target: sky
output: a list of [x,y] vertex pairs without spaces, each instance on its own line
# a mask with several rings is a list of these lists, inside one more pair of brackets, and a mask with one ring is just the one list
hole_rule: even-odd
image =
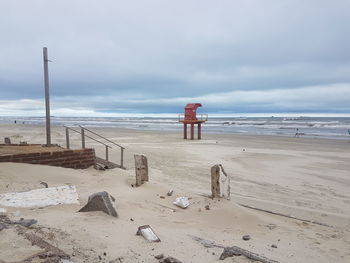
[[294,114],[329,114],[350,115],[350,0],[175,0],[130,0],[126,1],[114,0],[83,1],[51,0],[0,0],[0,116],[40,116],[45,115],[42,47],[48,47],[49,60],[51,113],[56,116],[111,116],[145,114],[181,113],[186,103],[202,103],[201,112],[216,114],[261,114],[265,113]]

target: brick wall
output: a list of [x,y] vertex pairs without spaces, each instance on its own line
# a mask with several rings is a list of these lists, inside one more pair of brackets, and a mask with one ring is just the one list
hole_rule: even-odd
[[6,155],[0,156],[0,162],[14,162],[34,164],[40,164],[54,166],[58,166],[67,168],[84,169],[89,167],[95,164],[95,153],[94,149],[81,149],[79,150],[70,150],[49,152],[17,154],[11,155]]

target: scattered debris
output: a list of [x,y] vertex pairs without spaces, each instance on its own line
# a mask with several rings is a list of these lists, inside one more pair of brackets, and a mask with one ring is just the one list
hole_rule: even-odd
[[220,256],[220,258],[218,259],[223,260],[227,258],[228,257],[239,256],[243,255],[241,253],[236,250],[235,250],[230,247],[225,247],[224,250]]
[[9,137],[5,137],[4,139],[4,143],[7,144],[11,144],[11,141]]
[[37,223],[37,220],[33,219],[24,219],[22,218],[18,221],[13,221],[12,224],[18,224],[26,227],[30,227],[32,225]]
[[205,208],[206,210],[210,210],[210,206],[208,205],[206,205]]
[[164,208],[171,210],[172,212],[176,212],[177,210],[171,207],[166,206],[155,202],[150,201],[152,202],[149,202],[153,204],[161,207]]
[[170,257],[165,258],[160,260],[159,263],[182,263],[181,261],[175,258],[168,256]]
[[243,255],[244,256],[255,261],[258,261],[264,263],[278,263],[278,261],[272,260],[269,259],[263,256],[249,251],[235,246],[231,247],[225,247],[223,253],[221,254],[219,259],[222,260],[223,260],[228,257],[237,256]]
[[78,196],[75,185],[66,185],[57,187],[45,188],[37,189],[25,192],[16,192],[10,193],[0,194],[0,205],[11,207],[29,207],[40,206],[40,207],[53,205],[66,204],[79,204]]
[[160,196],[161,199],[165,199],[165,196]]
[[134,155],[135,163],[136,182],[136,186],[140,186],[142,184],[146,181],[149,181],[148,170],[148,166],[147,157],[143,155]]
[[269,224],[265,226],[267,227],[267,228],[271,230],[275,229],[277,226],[274,224]]
[[[226,253],[228,256],[228,250],[232,251],[231,253],[233,257],[233,253],[240,254],[250,259],[264,263],[278,263],[278,261],[272,260],[269,259],[263,256],[256,253],[252,252],[249,251],[236,246],[230,247],[226,247],[215,242],[214,241],[206,240],[202,238],[190,235],[190,237],[201,244],[205,247],[208,248],[212,248],[216,247],[218,248],[222,248],[226,249]],[[221,260],[221,255],[220,258]]]
[[227,199],[231,198],[230,197],[230,178],[226,173],[223,168],[221,164],[217,164],[219,165],[214,165],[211,169],[211,182],[212,198],[216,198],[216,197],[220,198],[224,197]]
[[175,205],[185,209],[186,208],[188,207],[190,203],[189,202],[189,201],[187,197],[178,197],[178,199],[177,197],[173,203]]
[[27,219],[21,218],[21,219],[17,221],[13,221],[9,219],[6,215],[2,215],[1,217],[0,215],[0,225],[4,226],[4,228],[3,229],[10,225],[16,225],[14,224],[20,225],[26,227],[30,227],[32,225],[37,223],[37,220],[33,219]]
[[277,245],[273,244],[270,246],[273,248],[277,248]]
[[94,169],[104,171],[106,170],[106,167],[98,163],[95,163],[94,168]]
[[40,182],[41,186],[42,185],[46,188],[48,188],[48,184],[45,182]]
[[[51,261],[46,261],[49,262],[59,262],[60,259],[64,259],[69,260],[70,256],[63,251],[47,242],[40,237],[36,235],[35,234],[22,232],[20,230],[19,234],[21,234],[34,245],[35,245],[45,250],[45,253],[40,253],[40,255],[35,255],[35,257],[37,257],[44,258],[49,257]],[[56,261],[53,260],[56,259]]]
[[251,239],[250,235],[245,235],[241,237],[243,238],[242,239],[246,241],[250,240]]
[[100,192],[90,195],[88,199],[88,203],[82,208],[78,211],[81,212],[98,211],[102,211],[109,215],[116,217],[118,216],[116,210],[116,208],[114,204],[115,198],[108,194],[108,192],[104,191],[105,192]]
[[256,211],[261,211],[272,214],[277,215],[284,217],[291,218],[297,220],[302,221],[306,223],[311,223],[328,227],[332,228],[336,228],[334,226],[319,222],[316,221],[299,218],[292,215],[288,215],[277,212],[275,212],[268,210],[263,209],[244,204],[238,203],[238,205],[251,209],[258,210]]
[[0,231],[2,231],[2,230],[7,228],[6,225],[5,225],[1,223],[0,224]]
[[168,191],[167,196],[172,196],[174,191],[173,189],[172,189]]
[[161,241],[157,235],[155,233],[152,228],[148,225],[143,225],[138,228],[137,235],[141,235],[147,240],[151,242],[159,242]]
[[159,260],[164,258],[164,254],[158,254],[160,255],[156,255],[155,258]]

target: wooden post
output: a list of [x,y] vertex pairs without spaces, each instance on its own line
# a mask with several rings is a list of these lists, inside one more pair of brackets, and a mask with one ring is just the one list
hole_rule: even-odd
[[122,169],[123,167],[124,169],[123,162],[124,148],[123,149],[121,146],[121,165],[120,163]]
[[142,184],[146,181],[149,181],[148,172],[148,165],[146,156],[142,155],[134,155],[135,163],[136,184],[136,186],[140,186]]
[[191,140],[194,140],[194,124],[193,123],[189,124],[191,125],[190,130],[191,136]]
[[51,139],[50,120],[50,109],[49,90],[49,82],[48,63],[48,54],[47,49],[45,46],[43,49],[44,73],[44,77],[45,91],[45,97],[46,117],[46,145],[49,146],[51,145]]
[[66,126],[66,148],[69,149],[70,149],[69,134],[69,130]]
[[211,184],[212,198],[220,197],[220,185],[219,181],[220,175],[220,169],[218,165],[215,165],[211,167]]
[[201,138],[201,123],[198,123],[198,140],[202,139]]
[[108,154],[108,147],[109,146],[105,145],[106,155],[106,160],[107,162],[109,157]]
[[184,123],[184,139],[187,139],[187,125],[188,124]]
[[[211,169],[211,182],[212,198],[220,198],[225,197],[230,200],[230,178],[226,173],[223,168],[221,164],[218,165],[214,165]],[[220,173],[220,169],[221,171],[223,173]]]
[[85,132],[84,128],[81,128],[81,132],[82,144],[82,149],[85,149]]

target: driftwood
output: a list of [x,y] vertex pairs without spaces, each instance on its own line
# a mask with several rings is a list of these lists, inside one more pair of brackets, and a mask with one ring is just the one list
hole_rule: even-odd
[[142,184],[146,181],[149,181],[148,170],[148,166],[147,157],[143,155],[134,155],[135,163],[136,182],[136,186],[140,186]]
[[279,263],[278,261],[272,260],[265,257],[256,253],[246,250],[236,246],[228,247],[218,244],[216,242],[208,240],[203,239],[199,237],[193,236],[189,236],[191,237],[202,245],[207,248],[212,248],[216,247],[220,248],[224,248],[224,250],[220,257],[220,261],[228,257],[236,255],[242,255],[250,259],[264,263]]
[[238,205],[251,209],[268,213],[285,217],[290,218],[301,221],[305,222],[319,225],[329,227],[334,228],[336,227],[327,224],[311,220],[304,219],[300,218],[290,215],[283,214],[278,212],[274,212],[272,211],[259,208],[247,205],[241,204]]

